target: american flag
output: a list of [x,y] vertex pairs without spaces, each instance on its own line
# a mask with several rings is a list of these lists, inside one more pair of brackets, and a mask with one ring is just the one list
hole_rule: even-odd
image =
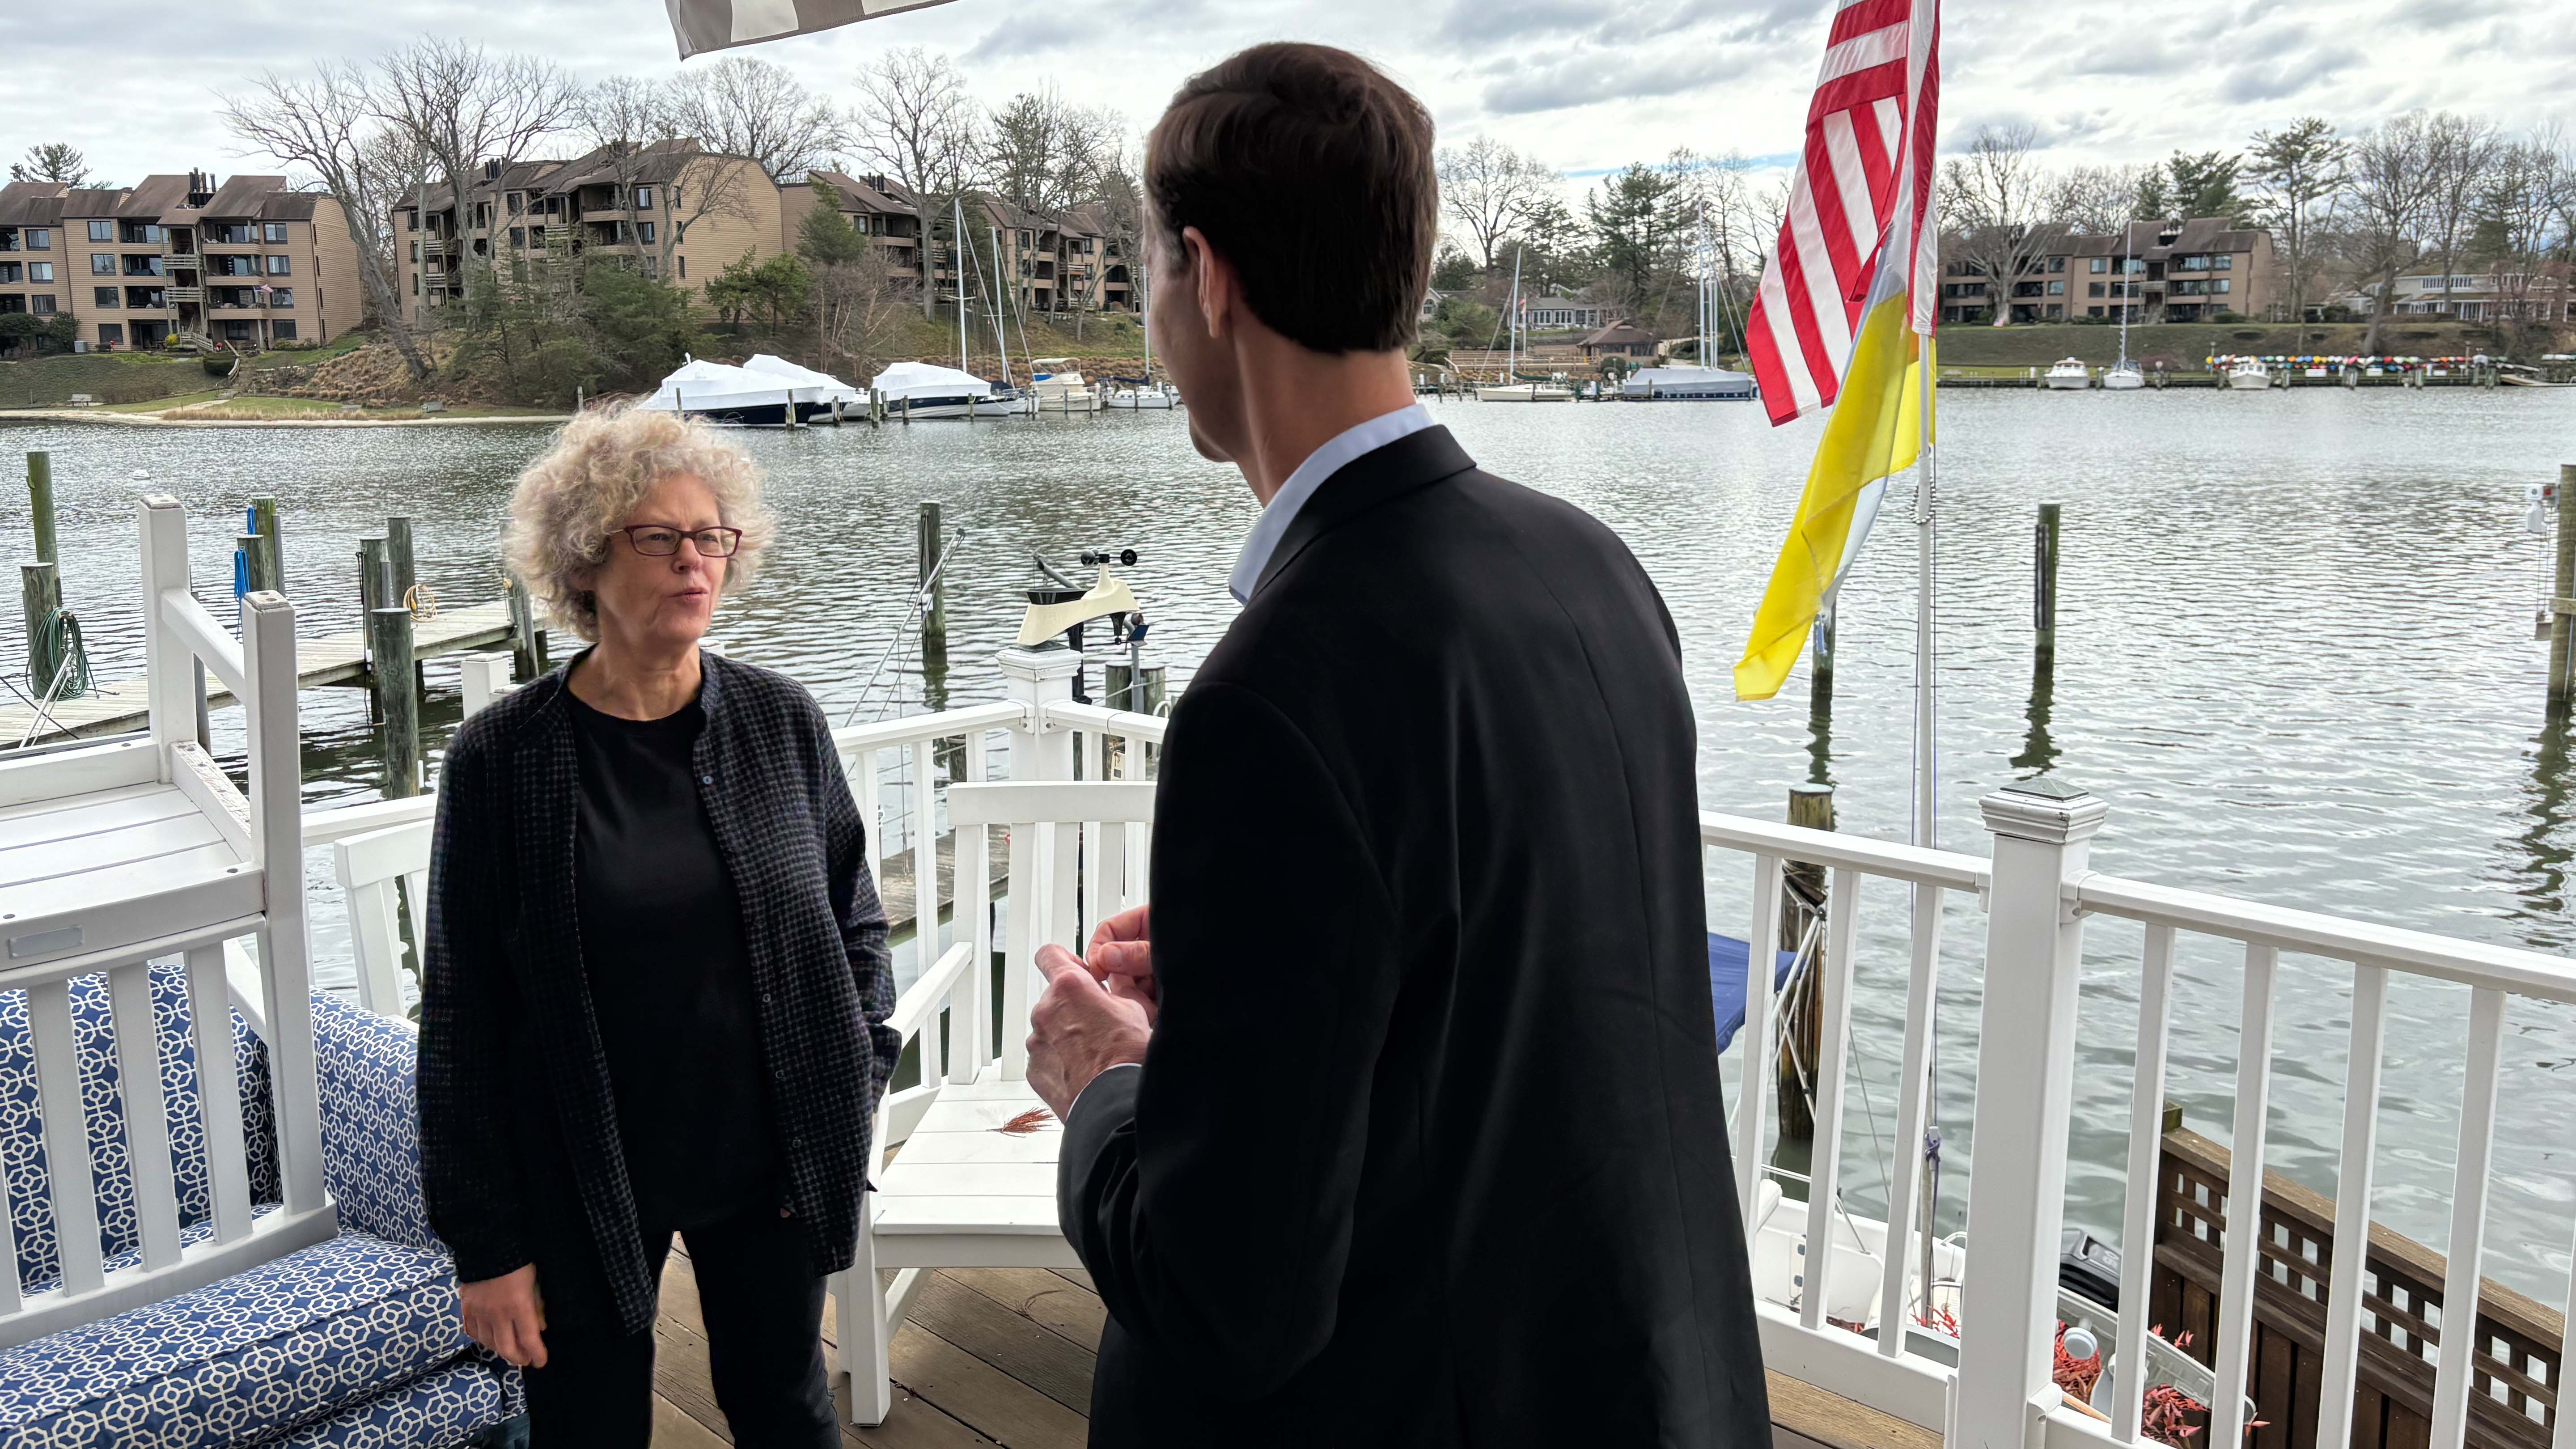
[[1747,347],[1768,415],[1775,425],[1830,405],[1837,399],[1856,328],[1882,265],[1912,263],[1900,281],[1911,293],[1913,330],[1929,334],[1937,318],[1937,228],[1923,225],[1931,206],[1938,85],[1938,0],[1843,0],[1834,16],[1782,225],[1748,321]]

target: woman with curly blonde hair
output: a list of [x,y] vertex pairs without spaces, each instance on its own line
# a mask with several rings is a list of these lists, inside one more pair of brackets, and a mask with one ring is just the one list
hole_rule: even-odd
[[523,1370],[534,1446],[648,1444],[659,1276],[675,1232],[686,1238],[703,1300],[715,1394],[740,1445],[797,1446],[839,1442],[817,1337],[826,1276],[851,1260],[874,1109],[898,1053],[886,933],[860,821],[819,706],[792,680],[700,650],[718,603],[749,580],[774,531],[751,459],[707,429],[666,413],[603,409],[578,416],[517,482],[504,548],[511,569],[589,649],[468,720],[445,757],[431,870],[419,1068],[423,1183],[433,1225],[455,1253],[464,1332]]

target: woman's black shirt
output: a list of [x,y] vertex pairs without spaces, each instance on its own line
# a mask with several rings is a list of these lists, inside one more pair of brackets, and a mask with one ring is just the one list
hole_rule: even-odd
[[576,897],[582,960],[608,1070],[623,1153],[641,1224],[649,1230],[693,1228],[777,1199],[779,1161],[770,1106],[765,1099],[761,1035],[736,886],[717,845],[691,759],[706,718],[697,700],[661,720],[631,721],[589,707],[566,690],[578,761]]

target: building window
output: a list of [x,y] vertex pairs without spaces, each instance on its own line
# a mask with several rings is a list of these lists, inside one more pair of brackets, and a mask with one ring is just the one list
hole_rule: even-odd
[[115,286],[94,288],[94,305],[102,309],[116,309],[119,305],[119,291]]
[[2087,308],[2087,315],[2094,317],[2101,317],[2106,315],[2106,308],[2102,306],[2091,306]]
[[2046,308],[2046,314],[2053,318],[2062,317],[2064,308],[2062,304],[2049,304]]
[[110,221],[89,221],[87,227],[89,240],[96,243],[105,243],[114,241],[114,223]]
[[656,223],[649,221],[645,221],[637,224],[638,237],[643,244],[654,244],[656,240]]
[[672,185],[668,190],[667,210],[677,213],[684,209],[683,194],[682,189],[676,185]]
[[90,257],[93,275],[114,275],[116,270],[116,257],[109,253],[93,253]]
[[2067,258],[2061,255],[2048,258],[2047,271],[2052,274],[2062,274],[2066,269]]
[[509,230],[509,245],[514,250],[520,250],[525,248],[525,228],[514,227]]
[[277,222],[263,224],[263,241],[272,244],[282,244],[288,241],[288,224]]
[[54,265],[49,262],[28,263],[28,280],[32,283],[50,283],[54,281]]
[[273,276],[284,276],[290,274],[290,257],[282,255],[271,255],[266,258],[266,274]]
[[505,202],[508,213],[513,216],[522,215],[524,208],[524,194],[519,192],[510,192],[505,195]]
[[406,212],[406,230],[415,232],[419,231],[420,215],[419,210],[415,209]]
[[123,323],[100,323],[98,327],[99,341],[102,345],[110,347],[123,345],[125,340]]
[[2214,259],[2214,266],[2216,270],[2232,270],[2232,254],[2219,254]]
[[686,259],[684,255],[676,257],[678,277],[684,281],[687,276]]
[[[2106,295],[2106,283],[2095,282],[2088,284],[2088,297],[2102,297]],[[2096,315],[2100,314],[2100,309],[2092,309]]]
[[23,282],[24,264],[13,262],[0,262],[0,283],[14,284]]
[[35,294],[29,298],[31,315],[54,315],[57,308],[57,300],[52,294]]
[[420,274],[416,271],[410,274],[411,290],[412,294],[416,296],[420,295]]
[[2048,283],[2048,295],[2055,296],[2061,296],[2066,295],[2066,283],[2061,280],[2053,280]]
[[648,278],[658,278],[658,257],[647,253],[642,259],[642,274]]
[[27,250],[38,251],[50,251],[50,241],[51,229],[44,227],[30,227],[25,230],[25,246]]
[[293,290],[289,288],[273,288],[269,290],[268,304],[271,308],[282,309],[291,309],[295,306]]
[[297,324],[293,319],[276,319],[270,323],[272,339],[282,341],[298,339]]
[[634,207],[638,210],[650,210],[654,208],[654,189],[650,186],[638,186],[634,192]]
[[2211,290],[2218,294],[2229,294],[2231,290],[2231,279],[2221,278],[2215,280],[2211,285]]
[[2095,274],[2106,273],[2109,269],[2109,258],[2105,257],[2090,258],[2089,271]]

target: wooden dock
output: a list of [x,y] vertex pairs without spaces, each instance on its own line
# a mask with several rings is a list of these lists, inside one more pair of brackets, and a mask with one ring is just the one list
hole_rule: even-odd
[[[34,737],[35,744],[58,739],[68,734],[90,739],[143,727],[149,717],[146,684],[140,676],[125,681],[103,684],[81,698],[58,701],[45,712],[51,723]],[[434,619],[414,623],[415,658],[475,652],[509,644],[511,625],[506,600],[440,612]],[[363,631],[353,631],[297,640],[299,686],[305,689],[367,682]],[[0,710],[0,750],[17,745],[36,721],[35,711],[14,699]],[[230,703],[230,694],[214,689],[207,698],[210,708]]]
[[[907,1321],[890,1346],[895,1390],[893,1411],[881,1427],[843,1430],[843,1444],[858,1449],[990,1449],[1084,1449],[1094,1360],[1106,1313],[1086,1274],[1036,1269],[936,1270],[914,1299]],[[683,1244],[675,1243],[662,1283],[656,1354],[653,1449],[711,1449],[734,1442],[711,1391],[707,1340],[694,1275]],[[1938,1449],[1939,1435],[1775,1373],[1768,1375],[1775,1449]],[[837,1373],[834,1314],[827,1301],[822,1327],[827,1368]]]

